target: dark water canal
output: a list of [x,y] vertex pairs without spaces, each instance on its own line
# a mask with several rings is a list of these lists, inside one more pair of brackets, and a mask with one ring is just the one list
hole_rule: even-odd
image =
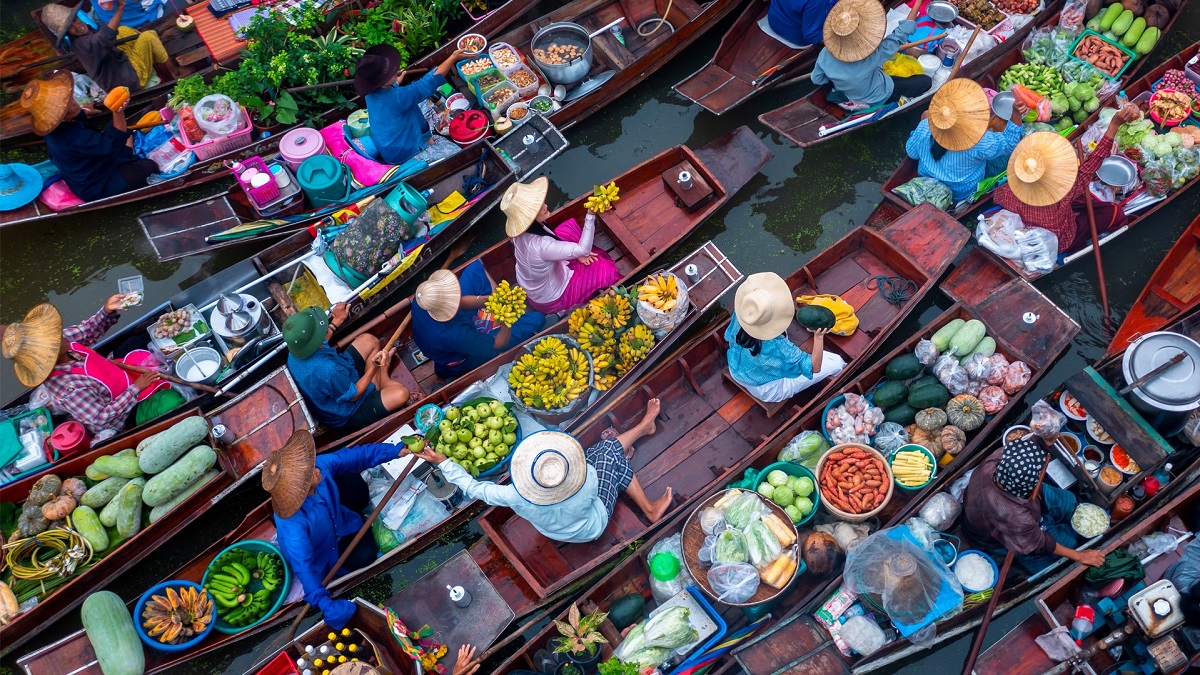
[[[670,88],[709,59],[730,22],[726,20],[620,100],[568,132],[572,147],[547,167],[553,207],[672,145],[684,143],[697,147],[741,125],[750,125],[776,156],[732,201],[677,249],[692,250],[706,239],[714,239],[745,274],[773,270],[786,276],[864,220],[881,199],[880,185],[900,162],[907,133],[919,121],[917,111],[804,152],[767,132],[756,116],[807,91],[807,84],[772,92],[718,118],[693,105]],[[117,288],[118,278],[142,273],[146,281],[147,306],[151,306],[254,252],[245,246],[168,263],[158,263],[137,222],[136,215],[218,191],[211,186],[195,193],[37,226],[0,230],[0,322],[16,321],[30,306],[46,299],[56,304],[69,322],[93,313]],[[1119,321],[1160,259],[1200,209],[1200,192],[1192,189],[1103,251],[1114,320]],[[1054,273],[1035,284],[1083,327],[1075,343],[1030,395],[1029,403],[1101,354],[1111,335],[1100,308],[1094,267],[1088,257]],[[187,530],[120,577],[110,588],[127,599],[136,597],[225,533],[262,499],[257,486],[250,486],[192,524]],[[445,538],[440,545],[358,588],[358,594],[378,603],[478,538],[478,529],[468,524]],[[243,643],[194,664],[186,673],[245,673],[277,635],[269,632],[257,644]],[[969,646],[970,635],[942,642],[924,657],[890,671],[904,673],[959,672]],[[1200,38],[1200,6],[1191,2],[1149,66]],[[885,353],[951,304],[933,292],[885,348]],[[8,0],[0,11],[4,37],[22,32],[30,0]],[[472,255],[503,238],[503,219],[495,212],[478,227]],[[75,612],[22,647],[22,652],[53,642],[80,626]],[[994,621],[988,635],[989,644],[1033,610],[1025,605]],[[19,393],[10,368],[0,368],[0,396],[4,401]],[[0,672],[12,672],[16,663],[12,655],[0,662]]]

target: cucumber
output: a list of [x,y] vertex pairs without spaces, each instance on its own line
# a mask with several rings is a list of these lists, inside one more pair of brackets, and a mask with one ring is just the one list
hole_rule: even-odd
[[992,356],[996,350],[996,341],[990,337],[984,337],[976,346],[972,352],[960,358],[960,363],[964,365],[975,354],[981,354],[986,357]]
[[216,454],[210,447],[199,444],[167,469],[151,478],[141,496],[146,505],[153,507],[165,504],[185,490],[216,464]]
[[950,341],[961,327],[967,322],[962,319],[953,319],[933,334],[930,339],[939,352],[945,352],[949,347]]
[[[115,528],[117,522],[118,502],[114,499],[109,502],[99,513],[99,517],[101,524],[107,528]],[[112,544],[110,536],[110,545]]]
[[210,469],[182,492],[167,502],[151,509],[149,517],[151,524],[173,509],[214,478],[221,472],[215,469]]
[[128,455],[110,455],[97,458],[93,465],[97,471],[108,475],[130,479],[140,477],[143,473],[139,466],[138,458],[131,451]]
[[90,595],[84,600],[81,611],[82,624],[104,675],[142,675],[145,670],[145,659],[143,647],[138,637],[130,612],[120,597],[110,591],[98,591]]
[[73,527],[89,542],[96,553],[102,552],[108,548],[109,544],[108,536],[96,512],[88,506],[79,506],[72,511],[71,522]]
[[1133,22],[1122,38],[1122,44],[1127,47],[1133,48],[1137,45],[1146,28],[1146,23],[1145,19],[1141,17],[1137,17]]
[[87,490],[81,499],[80,503],[93,509],[102,508],[114,499],[122,488],[131,480],[117,476],[113,476],[103,480]]
[[1123,13],[1124,9],[1120,2],[1116,2],[1111,5],[1101,14],[1100,31],[1109,31],[1119,16]]
[[134,536],[141,529],[142,521],[142,494],[146,481],[142,478],[135,478],[125,485],[115,499],[117,503],[116,510],[116,526],[122,538],[127,539]]
[[187,451],[206,439],[209,431],[208,423],[203,417],[195,416],[185,419],[168,429],[152,437],[149,441],[138,445],[139,466],[144,474],[156,474],[165,470]]

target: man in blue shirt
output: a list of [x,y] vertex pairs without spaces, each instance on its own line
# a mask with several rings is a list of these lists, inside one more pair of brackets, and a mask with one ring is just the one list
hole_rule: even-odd
[[404,406],[410,399],[410,392],[406,386],[391,379],[390,369],[395,347],[381,348],[378,338],[366,333],[356,338],[348,349],[340,353],[327,343],[339,326],[345,323],[349,313],[345,303],[338,303],[331,309],[332,321],[328,321],[320,308],[313,307],[289,316],[284,325],[283,332],[289,353],[288,368],[311,407],[315,419],[324,426],[349,431],[362,428],[385,417]]
[[401,56],[398,50],[390,45],[376,45],[366,50],[356,63],[354,87],[356,91],[366,102],[370,127],[370,136],[383,161],[395,165],[402,164],[429,147],[432,139],[429,124],[419,106],[420,102],[432,97],[439,87],[446,83],[446,75],[457,61],[463,59],[463,53],[457,49],[435,69],[411,84],[401,86],[404,73],[400,72]]
[[823,39],[823,29],[826,18],[837,0],[771,0],[768,11],[766,25],[760,22],[759,26],[794,50],[821,43]]
[[413,338],[423,354],[434,362],[435,374],[444,379],[450,379],[469,372],[513,346],[522,343],[543,328],[546,316],[529,309],[511,328],[501,325],[497,329],[488,323],[481,326],[476,321],[494,286],[481,261],[477,260],[468,265],[457,279],[450,270],[438,270],[418,287],[411,307]]
[[[332,600],[323,582],[364,522],[361,512],[369,505],[368,488],[360,472],[402,456],[404,445],[372,444],[350,447],[316,457],[314,440],[310,432],[303,430],[294,433],[282,449],[271,452],[263,467],[262,486],[270,494],[278,544],[294,574],[303,586],[305,602],[322,611],[325,620],[333,629],[340,630],[355,613],[355,604],[348,600]],[[339,570],[344,573],[367,566],[375,560],[378,550],[371,536],[364,536]]]

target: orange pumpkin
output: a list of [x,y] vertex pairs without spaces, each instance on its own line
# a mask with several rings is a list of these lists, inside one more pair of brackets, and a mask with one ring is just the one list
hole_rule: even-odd
[[110,110],[115,111],[128,102],[130,95],[130,90],[124,86],[119,86],[112,89],[106,96],[103,102],[104,106]]

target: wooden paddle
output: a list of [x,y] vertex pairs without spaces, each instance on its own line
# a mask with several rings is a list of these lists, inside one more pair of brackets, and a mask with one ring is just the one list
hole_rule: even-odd
[[943,33],[938,34],[927,37],[921,40],[902,44],[898,49],[898,51],[903,51],[907,49],[925,44],[934,41],[947,37],[947,33],[943,32]]
[[[290,88],[283,90],[289,93],[297,93],[335,87],[348,86],[354,84],[354,79],[343,80],[302,86]],[[398,77],[402,77],[408,73],[422,73],[430,69],[426,67],[421,68],[407,69],[401,71]]]
[[126,371],[139,374],[157,374],[161,379],[205,392],[230,396],[229,392],[223,392],[214,387],[207,385],[198,383],[190,382],[171,374],[157,370],[124,363],[113,359],[108,359],[111,363]]
[[973,32],[966,45],[958,56],[948,79],[952,79],[956,76],[972,46],[976,38],[980,32],[980,27],[977,26]]
[[[1084,192],[1086,208],[1093,248],[1093,252],[1098,276],[1100,294],[1105,318],[1111,317],[1107,293],[1105,273],[1103,265],[1097,226],[1095,218],[1092,193],[1089,186],[1085,186]],[[1084,153],[1082,139],[1077,139],[1076,144],[1081,165]]]

